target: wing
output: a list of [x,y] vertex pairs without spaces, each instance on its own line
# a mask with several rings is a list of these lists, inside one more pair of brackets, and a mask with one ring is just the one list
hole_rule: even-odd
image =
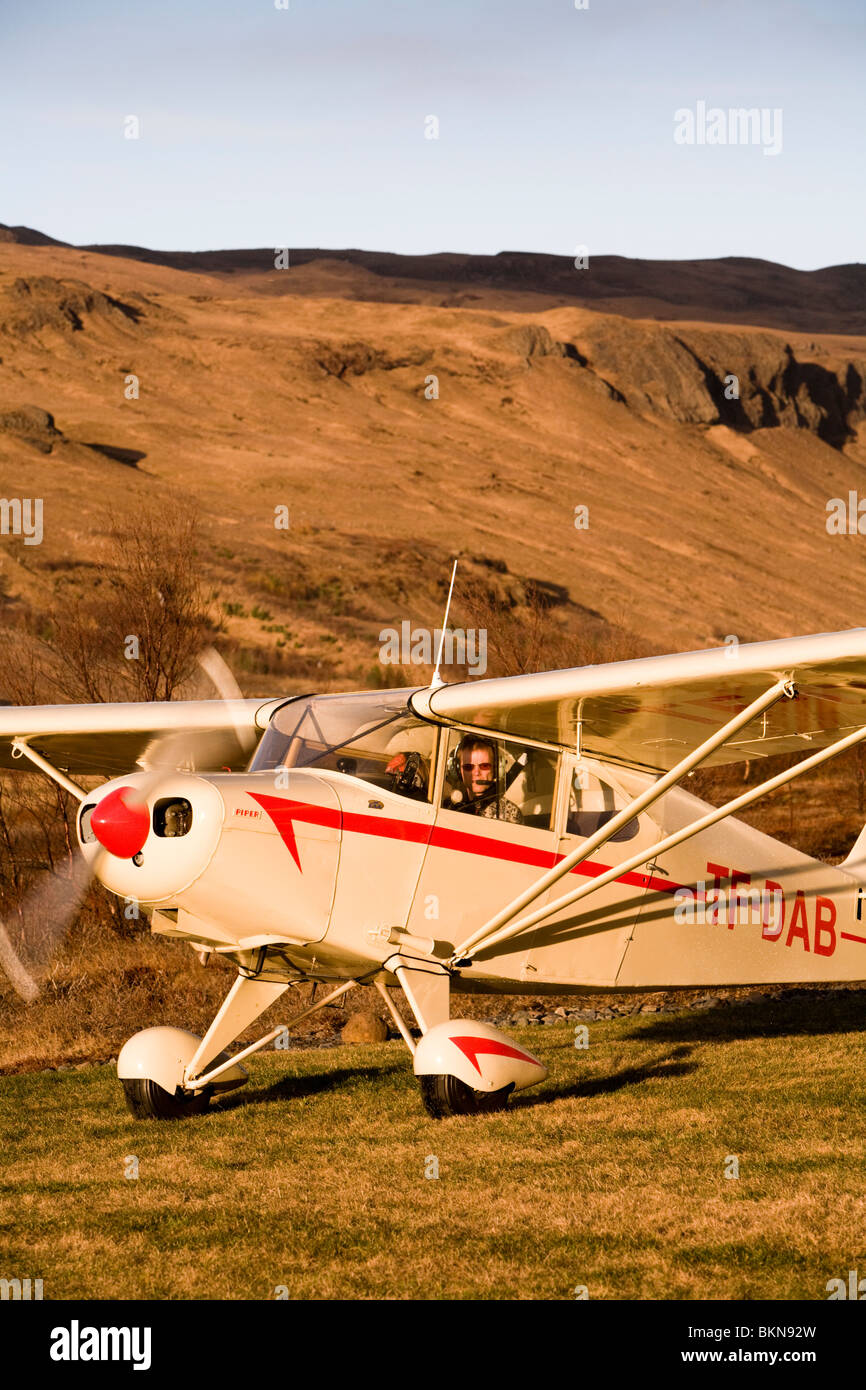
[[183,767],[192,770],[243,769],[273,711],[286,701],[253,699],[90,704],[86,705],[22,706],[7,705],[0,707],[0,767],[32,771],[29,761],[13,757],[12,741],[22,739],[54,765],[72,774],[111,777],[153,766]]
[[580,723],[582,750],[590,756],[645,770],[665,772],[782,677],[792,678],[798,698],[778,702],[707,759],[706,766],[799,751],[816,751],[866,723],[866,627],[846,631],[518,676],[462,683],[426,690],[411,697],[410,705],[421,716],[574,750]]

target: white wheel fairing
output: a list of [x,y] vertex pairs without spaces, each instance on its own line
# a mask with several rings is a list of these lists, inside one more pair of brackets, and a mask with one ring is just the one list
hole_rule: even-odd
[[435,1025],[421,1038],[414,1055],[414,1071],[416,1076],[433,1075],[453,1075],[475,1090],[490,1092],[512,1085],[515,1090],[522,1090],[545,1079],[548,1071],[541,1062],[500,1030],[488,1024],[475,1020],[457,1019]]
[[[186,1030],[174,1027],[162,1026],[142,1030],[127,1041],[119,1053],[117,1064],[117,1075],[120,1080],[153,1080],[172,1096],[183,1083],[184,1071],[202,1042],[200,1037]],[[213,1082],[213,1090],[230,1089],[248,1080],[248,1073],[240,1064],[236,1064]],[[225,1052],[208,1064],[209,1070],[228,1058]]]

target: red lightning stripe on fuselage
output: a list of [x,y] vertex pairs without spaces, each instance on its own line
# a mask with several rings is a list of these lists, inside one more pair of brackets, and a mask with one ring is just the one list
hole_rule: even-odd
[[294,821],[340,829],[342,817],[339,809],[317,806],[284,798],[249,792],[252,799],[256,801],[269,816],[290,852],[298,868],[302,872],[294,830]]
[[[564,855],[527,845],[484,836],[472,832],[407,820],[352,812],[341,812],[339,808],[323,807],[286,798],[248,792],[270,818],[290,852],[299,870],[303,872],[298,852],[294,828],[295,821],[358,833],[450,850],[546,870],[562,862]],[[633,871],[617,876],[615,883],[673,896],[685,885],[648,874]],[[594,860],[585,860],[571,869],[570,873],[594,879],[606,872],[609,866]],[[841,939],[866,945],[866,937],[841,931]],[[708,901],[708,895],[689,888],[698,900]]]
[[[415,843],[517,863],[544,870],[562,861],[565,856],[530,846],[489,838],[470,832],[416,822],[350,812],[340,812],[339,808],[321,807],[285,798],[248,792],[270,817],[300,870],[301,866],[294,831],[294,822],[322,825],[346,831]],[[681,885],[648,875],[632,872],[621,875],[616,881],[623,884],[673,894]],[[599,877],[610,867],[596,861],[586,860],[570,871],[589,877]]]

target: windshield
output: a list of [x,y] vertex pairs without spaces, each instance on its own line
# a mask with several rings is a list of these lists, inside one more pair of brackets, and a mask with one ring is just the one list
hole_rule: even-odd
[[315,767],[357,777],[380,788],[420,800],[430,799],[436,730],[407,712],[407,690],[397,691],[379,691],[358,695],[315,696],[293,702],[277,711],[265,733],[251,765],[250,771],[272,770],[280,766],[302,768]]

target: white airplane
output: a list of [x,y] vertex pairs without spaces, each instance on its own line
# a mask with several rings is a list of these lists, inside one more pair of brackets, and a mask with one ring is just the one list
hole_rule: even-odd
[[[866,738],[866,629],[511,677],[444,684],[435,676],[430,687],[280,699],[0,708],[0,767],[38,767],[78,799],[77,832],[86,867],[112,892],[151,913],[152,931],[224,956],[237,967],[237,978],[204,1038],[174,1027],[146,1028],[124,1044],[117,1069],[134,1116],[168,1118],[200,1113],[213,1095],[245,1082],[244,1059],[310,1014],[360,985],[378,989],[412,1055],[424,1102],[434,1117],[494,1110],[547,1074],[540,1061],[492,1025],[451,1015],[452,993],[550,993],[866,979],[866,931],[861,901],[866,875],[866,830],[842,866],[829,867],[735,820],[733,813]],[[716,809],[696,798],[683,785],[697,767],[799,751],[808,757]],[[304,980],[328,983],[325,995],[231,1057],[225,1049],[291,986]],[[31,966],[0,930],[0,959],[25,999],[38,991]],[[419,1029],[409,1030],[385,987],[400,985]],[[109,776],[94,792],[77,785],[75,776]]]

